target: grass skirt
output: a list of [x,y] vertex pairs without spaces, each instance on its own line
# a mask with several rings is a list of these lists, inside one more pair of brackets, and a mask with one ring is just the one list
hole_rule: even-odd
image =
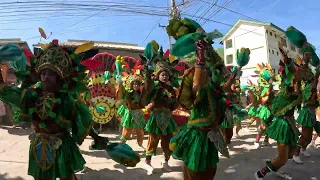
[[297,119],[297,123],[303,126],[304,127],[313,127],[314,125],[314,118],[316,117],[312,117],[312,115],[309,110],[310,109],[306,107],[302,107],[300,111],[299,109],[299,115]]
[[286,119],[282,118],[274,118],[270,126],[266,129],[266,133],[269,137],[273,139],[279,143],[284,144],[289,146],[293,146],[297,145],[297,142],[299,138],[299,136],[295,135],[294,131],[291,127],[289,123]]
[[30,146],[29,155],[29,160],[28,175],[30,175],[34,177],[35,178],[40,178],[42,179],[50,177],[54,180],[57,178],[65,178],[69,177],[73,174],[80,171],[84,168],[85,161],[80,152],[78,147],[74,141],[71,136],[67,136],[61,139],[62,143],[60,147],[56,150],[56,158],[54,163],[51,168],[45,171],[40,168],[35,158],[32,150],[32,146]]
[[218,152],[216,148],[214,143],[210,141],[206,132],[201,131],[197,129],[189,128],[180,132],[176,137],[172,139],[171,144],[174,143],[175,145],[172,155],[174,159],[182,160],[187,167],[191,170],[198,172],[205,172],[209,168],[215,168],[217,163],[219,162]]
[[[167,135],[170,133],[172,133],[177,132],[178,128],[178,127],[175,121],[172,116],[170,111],[164,110],[165,111],[161,111],[157,110],[159,111],[152,112],[145,127],[145,128],[148,133],[157,134]],[[161,125],[166,124],[163,126]],[[163,127],[165,128],[160,128]],[[168,114],[169,113],[171,114]]]
[[262,105],[258,114],[258,118],[259,118],[265,122],[267,124],[269,124],[265,121],[267,121],[271,114],[271,113],[268,107],[264,105],[263,106]]
[[251,117],[257,117],[259,113],[259,108],[257,107],[251,106],[248,111],[248,115]]
[[122,116],[121,125],[122,127],[129,128],[137,129],[138,128],[144,128],[146,123],[146,122],[143,111],[141,110],[133,110],[131,111],[123,105],[122,104],[119,108],[117,113]]

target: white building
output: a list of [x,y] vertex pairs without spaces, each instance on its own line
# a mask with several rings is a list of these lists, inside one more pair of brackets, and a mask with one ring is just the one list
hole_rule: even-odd
[[279,62],[281,58],[281,54],[278,48],[278,41],[281,41],[284,47],[284,49],[289,51],[288,55],[292,58],[296,58],[298,56],[302,57],[302,51],[289,43],[289,42],[285,36],[285,31],[272,23],[264,22],[251,21],[239,19],[235,24],[222,38],[220,43],[224,45],[224,59],[226,65],[236,65],[236,55],[237,49],[241,49],[242,47],[249,48],[251,52],[250,56],[250,60],[248,64],[243,69],[243,74],[241,78],[241,84],[246,84],[248,79],[255,83],[256,79],[251,77],[256,69],[256,65],[259,63],[270,64],[275,72],[277,72],[279,67]]

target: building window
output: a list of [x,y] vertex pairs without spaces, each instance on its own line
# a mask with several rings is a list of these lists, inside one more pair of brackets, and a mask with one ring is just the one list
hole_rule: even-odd
[[278,35],[274,34],[275,38],[277,38],[277,36]]
[[303,55],[303,53],[302,49],[298,49],[299,54],[302,55]]
[[296,47],[295,46],[291,44],[290,48],[291,48],[292,51],[296,52]]
[[272,50],[272,54],[274,54],[274,50]]
[[230,39],[231,40],[227,40],[226,43],[226,49],[232,48],[232,40]]
[[275,72],[275,68],[272,68],[272,71]]
[[279,56],[279,52],[277,50],[277,56]]
[[269,49],[269,53],[271,53],[271,49]]
[[267,35],[268,34],[268,30],[266,30]]
[[269,36],[272,36],[272,32],[268,33],[271,35]]
[[226,58],[226,64],[233,64],[233,55],[231,54],[229,55],[227,55]]
[[283,46],[283,47],[287,47],[287,42],[285,38],[281,38],[281,42]]

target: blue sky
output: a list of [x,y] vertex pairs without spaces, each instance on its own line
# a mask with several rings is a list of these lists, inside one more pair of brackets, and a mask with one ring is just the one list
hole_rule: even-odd
[[[28,41],[29,45],[39,42],[40,38],[39,36],[38,27],[42,27],[48,35],[52,32],[52,35],[49,40],[53,38],[65,41],[68,39],[97,40],[103,41],[131,43],[144,46],[153,39],[166,48],[168,47],[168,38],[164,28],[158,27],[158,24],[166,25],[168,21],[168,17],[162,17],[157,15],[164,14],[167,10],[168,0],[113,0],[116,2],[121,2],[135,4],[135,7],[128,6],[129,9],[136,8],[141,5],[140,9],[144,10],[147,5],[160,7],[152,10],[153,16],[149,15],[135,14],[121,11],[119,12],[108,10],[108,6],[97,6],[96,10],[89,11],[84,9],[74,10],[55,10],[41,11],[43,8],[36,5],[26,4],[25,7],[13,5],[4,4],[1,3],[15,2],[17,0],[1,0],[0,6],[5,6],[0,8],[0,38],[20,38]],[[320,0],[306,0],[302,1],[294,0],[218,0],[218,5],[222,6],[226,3],[228,8],[258,20],[266,22],[271,22],[284,29],[291,25],[304,32],[310,42],[320,51],[320,32],[318,20],[320,16]],[[210,3],[215,0],[190,0],[189,6],[180,6],[183,15],[187,14],[192,16],[208,18],[220,22],[218,23],[197,19],[204,27],[208,31],[216,29],[223,33],[227,32],[231,27],[239,18],[246,19],[247,18],[223,9],[218,12],[218,7],[211,7],[211,5],[203,2],[205,1]],[[109,2],[112,0],[86,0],[80,1],[70,0],[66,0],[65,3],[76,4],[80,3],[87,4]],[[104,8],[107,10],[94,16]],[[176,0],[177,4],[181,4],[182,0]],[[29,0],[29,2],[36,2],[33,0]],[[50,7],[45,8],[50,10]],[[54,1],[59,2],[60,0]]]

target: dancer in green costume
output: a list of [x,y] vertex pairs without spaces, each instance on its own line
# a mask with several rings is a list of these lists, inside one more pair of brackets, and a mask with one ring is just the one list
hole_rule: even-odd
[[[219,160],[218,153],[215,143],[211,142],[207,134],[211,132],[219,133],[219,126],[223,121],[225,109],[227,105],[223,101],[223,92],[219,86],[220,84],[215,84],[208,78],[205,63],[206,63],[206,59],[204,55],[207,44],[204,40],[197,41],[197,55],[198,59],[194,68],[186,71],[183,80],[179,95],[179,102],[186,108],[191,110],[190,118],[188,121],[188,128],[181,132],[171,140],[171,148],[173,150],[173,157],[182,160],[184,163],[184,180],[191,180],[200,179],[207,180],[211,180],[214,178]],[[221,149],[225,144],[222,136],[220,133]]]
[[225,140],[228,146],[231,147],[231,139],[233,136],[233,129],[236,124],[236,135],[239,136],[238,133],[242,127],[241,126],[241,122],[246,114],[245,111],[242,110],[240,106],[240,74],[234,77],[231,75],[234,73],[240,72],[241,67],[227,67],[228,71],[228,75],[226,78],[230,79],[225,83],[222,84],[222,88],[226,90],[226,94],[231,104],[227,109],[225,118],[221,125],[222,130],[225,137]]
[[[154,172],[151,163],[152,156],[156,155],[156,151],[160,140],[161,140],[161,147],[164,153],[165,158],[162,164],[162,168],[167,171],[171,171],[171,167],[170,167],[168,162],[170,158],[171,154],[169,147],[170,140],[173,135],[173,133],[177,131],[177,125],[175,121],[172,116],[172,111],[178,107],[178,104],[176,100],[176,96],[174,88],[176,80],[174,79],[172,65],[169,61],[169,59],[164,59],[162,48],[162,46],[159,50],[159,46],[154,42],[148,44],[145,50],[144,56],[147,61],[147,65],[146,66],[147,70],[145,82],[145,87],[147,95],[147,104],[152,103],[152,107],[150,109],[151,113],[145,128],[148,133],[148,143],[146,149],[146,164],[147,174],[150,175]],[[152,80],[152,72],[154,75],[154,80]]]
[[247,129],[255,122],[259,121],[260,119],[258,118],[259,110],[260,109],[259,106],[260,101],[259,99],[260,95],[259,86],[254,85],[250,80],[248,83],[248,89],[249,105],[245,108],[248,109],[248,115],[250,118],[250,119],[247,125]]
[[[74,54],[75,48],[64,48],[58,45],[58,41],[54,40],[43,53],[36,57],[31,56],[31,62],[26,71],[19,71],[15,74],[23,83],[20,89],[1,84],[0,98],[5,102],[10,103],[20,108],[20,112],[19,121],[33,121],[35,128],[35,132],[29,136],[31,142],[29,156],[29,163],[28,174],[32,176],[36,179],[54,179],[58,178],[62,179],[71,180],[76,179],[75,173],[83,169],[85,162],[76,144],[81,144],[87,135],[91,134],[95,141],[103,146],[105,146],[99,136],[92,131],[93,122],[86,106],[78,103],[74,99],[69,92],[80,90],[85,86],[81,78],[86,68],[78,65],[81,55]],[[40,87],[30,88],[38,77],[41,82]],[[67,81],[71,76],[78,78],[73,81]]]
[[278,157],[270,161],[266,161],[266,166],[259,171],[254,174],[256,180],[261,180],[270,172],[276,172],[278,176],[279,176],[285,179],[291,179],[291,177],[278,171],[281,167],[285,165],[288,160],[289,159],[293,158],[293,154],[295,153],[297,143],[300,134],[295,122],[294,115],[295,108],[301,103],[301,93],[299,87],[300,76],[297,68],[295,64],[293,59],[289,59],[286,54],[283,50],[281,45],[279,42],[279,48],[283,56],[283,58],[280,64],[280,68],[279,72],[282,79],[280,92],[276,94],[271,107],[271,115],[269,119],[266,123],[271,123],[266,130],[266,134],[271,138],[277,141]]
[[316,116],[316,110],[319,105],[317,98],[317,88],[319,76],[320,73],[318,71],[315,75],[312,71],[309,64],[312,57],[313,48],[310,49],[311,52],[305,52],[302,62],[301,66],[299,67],[299,71],[302,77],[301,81],[302,85],[301,87],[302,97],[302,103],[301,107],[299,111],[299,115],[297,119],[297,123],[302,126],[302,134],[298,142],[298,147],[293,159],[296,163],[301,164],[303,163],[300,158],[300,154],[309,157],[310,155],[306,150],[307,146],[311,143],[312,139],[313,131],[317,123]]
[[[196,180],[200,179],[207,180],[213,180],[217,169],[217,163],[219,162],[218,151],[228,157],[229,155],[224,139],[220,131],[220,126],[224,118],[226,108],[230,105],[230,101],[226,99],[225,93],[221,85],[223,83],[222,79],[225,74],[224,65],[223,61],[213,49],[212,46],[214,36],[209,33],[205,33],[203,29],[195,22],[189,19],[185,19],[192,22],[198,31],[186,35],[177,40],[172,49],[172,54],[178,56],[184,56],[195,51],[197,59],[193,68],[185,71],[178,98],[179,103],[185,108],[191,111],[187,129],[182,130],[179,134],[171,139],[170,148],[173,152],[173,158],[184,161],[184,180]],[[236,73],[233,72],[229,80],[235,77]]]
[[[143,148],[144,129],[146,122],[143,111],[142,110],[145,106],[145,102],[143,102],[143,94],[145,93],[144,89],[141,90],[142,83],[143,78],[140,74],[140,69],[126,69],[127,72],[123,73],[123,78],[118,77],[117,79],[119,86],[117,92],[118,99],[123,103],[119,108],[117,113],[122,116],[121,123],[122,128],[123,126],[122,136],[120,137],[121,143],[126,143],[127,139],[135,132],[137,136],[137,142],[139,146]],[[117,59],[117,66],[120,66],[119,58],[122,58],[118,56]],[[134,67],[140,67],[140,64],[135,64]],[[130,65],[126,64],[128,65],[124,67],[128,67]],[[140,63],[140,61],[137,62]]]
[[[273,83],[275,82],[276,78],[272,69],[270,65],[259,64],[257,65],[257,69],[259,72],[259,77],[258,81],[259,85],[261,88],[261,94],[259,95],[260,101],[260,105],[259,112],[257,115],[260,121],[259,123],[258,132],[257,137],[256,135],[255,147],[258,148],[260,147],[260,141],[261,137],[265,134],[265,131],[268,125],[267,121],[269,118],[271,114],[270,110],[274,95],[273,88]],[[264,144],[265,145],[269,145],[269,140],[267,135],[265,135]]]

